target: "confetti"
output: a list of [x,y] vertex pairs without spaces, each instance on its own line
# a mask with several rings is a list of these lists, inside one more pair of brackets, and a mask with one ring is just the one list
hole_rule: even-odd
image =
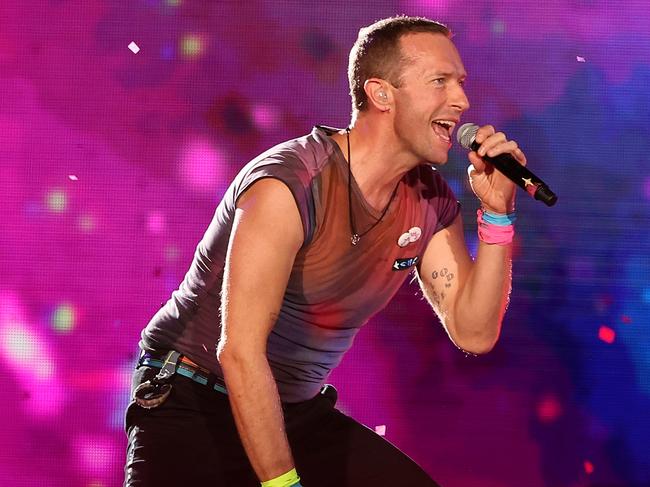
[[386,433],[386,425],[377,425],[379,426],[375,426],[374,430],[376,434],[383,437]]
[[622,322],[626,324],[630,324],[632,323],[632,319],[630,316],[626,315],[622,315],[621,320]]
[[207,354],[208,350],[206,346],[204,345],[206,344],[202,344],[203,349],[206,351]]
[[592,474],[594,470],[594,465],[589,460],[585,460],[583,466],[584,464],[584,469],[587,474]]
[[78,181],[78,177],[75,175],[68,175],[68,178],[72,181]]
[[585,58],[580,56],[576,56],[576,60],[579,62],[583,62],[582,63],[586,62]]
[[137,54],[140,50],[139,46],[134,42],[131,42],[128,46],[129,49],[135,54]]
[[606,343],[610,344],[614,342],[616,334],[614,330],[608,326],[602,325],[599,329],[598,335],[599,339]]

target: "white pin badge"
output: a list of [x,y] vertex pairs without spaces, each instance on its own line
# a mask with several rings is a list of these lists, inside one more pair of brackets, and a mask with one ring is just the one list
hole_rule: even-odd
[[404,247],[408,245],[411,241],[411,238],[410,233],[406,232],[399,236],[397,243],[398,243],[399,247]]
[[408,231],[409,239],[409,243],[411,243],[415,242],[421,238],[422,232],[421,228],[417,227],[413,227]]

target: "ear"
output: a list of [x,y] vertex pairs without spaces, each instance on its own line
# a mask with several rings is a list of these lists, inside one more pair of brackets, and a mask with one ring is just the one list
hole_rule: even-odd
[[386,81],[378,78],[370,78],[364,82],[364,89],[369,103],[382,112],[389,112],[392,104],[392,94]]

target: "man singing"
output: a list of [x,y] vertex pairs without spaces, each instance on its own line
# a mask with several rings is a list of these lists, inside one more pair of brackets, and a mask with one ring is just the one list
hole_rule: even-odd
[[527,160],[517,144],[489,125],[479,128],[476,139],[481,149],[469,153],[470,183],[478,199],[479,247],[475,261],[468,255],[457,199],[433,165],[447,162],[452,133],[469,105],[463,86],[467,74],[446,26],[424,18],[398,17],[381,20],[361,30],[351,51],[348,69],[353,116],[348,128],[341,130],[318,126],[309,135],[277,145],[247,164],[231,184],[195,252],[194,259],[180,287],[142,332],[140,359],[134,377],[134,398],[127,411],[128,448],[125,486],[300,486],[392,486],[438,486],[417,464],[384,439],[335,408],[336,390],[325,382],[332,369],[338,365],[362,325],[389,302],[413,269],[422,289],[456,347],[470,354],[489,352],[497,341],[510,290],[515,188],[510,181],[483,161],[482,157],[508,153],[523,165]]

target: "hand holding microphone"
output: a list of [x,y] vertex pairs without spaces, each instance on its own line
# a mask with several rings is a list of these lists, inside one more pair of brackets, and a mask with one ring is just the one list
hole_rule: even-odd
[[[461,126],[457,134],[457,141],[465,148],[477,152],[480,158],[494,166],[498,171],[524,190],[534,198],[543,202],[548,206],[553,206],[557,200],[557,196],[549,189],[547,185],[523,165],[510,153],[501,152],[491,156],[484,152],[486,148],[475,141],[479,127],[474,124],[468,123]],[[492,134],[493,140],[491,147],[494,143],[515,144],[508,143],[502,135],[502,141],[497,138],[500,134]],[[519,157],[525,159],[522,152],[515,146],[514,153],[519,152]],[[477,196],[483,200],[480,188],[475,188],[475,193],[478,189]],[[507,207],[503,212],[511,211]],[[482,182],[487,185],[487,179]],[[489,202],[483,201],[490,206]],[[506,201],[501,204],[507,205]],[[483,143],[488,142],[483,139]]]

